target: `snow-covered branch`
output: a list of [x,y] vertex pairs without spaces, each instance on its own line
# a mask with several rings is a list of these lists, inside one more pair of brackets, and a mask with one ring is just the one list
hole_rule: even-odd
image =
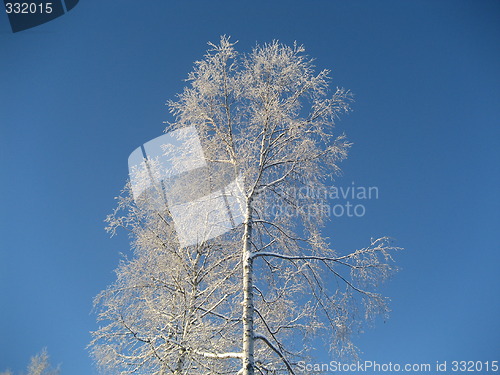
[[295,373],[291,365],[281,352],[268,338],[261,334],[255,334],[254,337],[257,340],[261,340],[266,343],[266,345],[270,348],[278,355],[285,365],[289,372],[293,375],[295,375]]

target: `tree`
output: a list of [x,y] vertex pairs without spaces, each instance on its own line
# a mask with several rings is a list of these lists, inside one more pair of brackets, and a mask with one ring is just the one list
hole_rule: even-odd
[[49,361],[49,357],[47,349],[43,348],[41,352],[31,358],[30,363],[28,367],[28,375],[59,375],[60,371],[59,367],[53,369]]
[[[27,375],[59,375],[60,371],[60,365],[56,368],[52,368],[52,365],[50,364],[48,352],[46,348],[43,348],[40,353],[36,354],[37,355],[31,357],[29,365],[27,371]],[[12,371],[6,370],[0,374],[1,375],[13,375]]]
[[[350,339],[363,323],[388,310],[386,299],[374,290],[393,271],[391,253],[395,249],[386,237],[373,240],[365,248],[348,253],[335,252],[320,232],[328,213],[325,185],[339,170],[338,163],[346,157],[350,145],[343,135],[335,135],[334,124],[340,114],[349,111],[350,91],[338,88],[328,97],[329,71],[325,70],[315,74],[312,60],[306,57],[302,46],[289,47],[276,42],[255,47],[249,55],[239,55],[228,38],[222,37],[218,45],[213,44],[203,60],[198,62],[188,78],[191,84],[169,106],[175,118],[165,131],[174,132],[193,127],[200,136],[208,171],[207,184],[213,185],[214,176],[224,175],[223,181],[234,181],[238,188],[236,196],[241,210],[241,224],[224,235],[202,238],[193,246],[184,246],[176,236],[175,219],[168,205],[162,204],[159,184],[154,192],[134,197],[129,188],[120,199],[118,209],[108,220],[112,231],[121,226],[131,230],[136,258],[122,263],[118,271],[118,281],[96,299],[101,308],[100,318],[112,322],[94,333],[93,354],[104,368],[121,368],[122,373],[137,371],[162,374],[297,374],[297,360],[309,354],[308,346],[321,330],[328,331],[332,350],[341,355],[355,354],[356,350]],[[189,194],[192,184],[183,181],[167,186],[168,194]],[[147,171],[153,170],[155,160],[148,160]],[[206,227],[215,223],[204,221]]]
[[108,230],[114,233],[117,228],[122,227],[130,230],[135,259],[122,261],[118,269],[116,282],[96,297],[96,305],[100,306],[99,319],[109,323],[94,333],[94,339],[91,345],[93,355],[100,367],[109,371],[123,374],[132,373],[157,374],[202,374],[211,369],[213,374],[231,373],[231,363],[221,364],[215,359],[234,357],[229,353],[218,353],[219,348],[237,348],[238,342],[233,332],[237,327],[239,285],[237,274],[240,258],[236,247],[237,241],[233,235],[215,242],[191,247],[181,247],[175,236],[167,209],[162,212],[155,210],[157,204],[148,196],[134,201],[129,182],[119,198],[117,210],[108,217]]

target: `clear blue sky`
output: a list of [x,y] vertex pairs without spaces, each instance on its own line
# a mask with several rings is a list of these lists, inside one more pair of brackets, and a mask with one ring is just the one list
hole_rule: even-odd
[[335,217],[325,230],[336,248],[349,250],[365,245],[371,236],[389,235],[406,250],[396,257],[402,269],[382,290],[392,299],[392,316],[356,339],[365,359],[376,361],[433,363],[437,360],[499,360],[500,336],[500,227],[499,169],[500,113],[500,1],[240,1],[83,1],[66,15],[33,29],[12,34],[5,13],[0,13],[0,146],[2,206],[0,212],[0,369],[23,370],[30,356],[47,345],[54,363],[62,363],[63,374],[84,375],[95,373],[85,348],[96,325],[91,299],[114,280],[113,270],[128,247],[126,235],[110,239],[103,229],[105,216],[114,208],[114,198],[127,178],[127,157],[137,146],[163,133],[163,122],[170,119],[164,103],[182,89],[186,75],[207,48],[206,42],[226,33],[239,41],[239,50],[248,51],[256,43],[278,39],[286,43],[302,42],[319,67],[333,69],[333,84],[351,89],[357,95],[353,112],[338,124],[354,144],[337,185],[378,186],[379,198],[361,202],[366,208],[365,217]]

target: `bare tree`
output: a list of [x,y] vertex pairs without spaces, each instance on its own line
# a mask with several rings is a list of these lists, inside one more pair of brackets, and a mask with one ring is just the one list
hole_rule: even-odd
[[116,271],[117,281],[96,297],[95,304],[100,307],[99,319],[109,323],[93,334],[92,353],[100,367],[113,373],[176,374],[228,374],[235,363],[220,363],[220,359],[237,359],[240,355],[230,351],[220,352],[221,348],[238,348],[238,342],[233,332],[238,329],[238,297],[239,293],[238,272],[240,259],[236,246],[237,242],[233,234],[216,242],[181,248],[173,230],[173,225],[168,209],[160,211],[150,195],[135,201],[128,183],[114,213],[108,217],[108,230],[114,233],[117,228],[126,228],[130,233],[135,254],[133,260],[123,260]]
[[[276,42],[255,47],[249,55],[238,55],[228,37],[222,37],[218,45],[210,44],[211,48],[189,76],[190,86],[174,101],[168,103],[176,120],[167,127],[168,133],[194,127],[200,136],[205,157],[213,172],[226,174],[238,185],[242,224],[224,235],[200,240],[196,246],[184,246],[177,240],[170,210],[151,203],[160,194],[142,197],[146,203],[134,202],[130,194],[121,199],[119,208],[130,210],[126,216],[110,216],[111,227],[125,226],[132,231],[138,259],[124,263],[119,269],[117,283],[97,299],[103,306],[101,317],[112,322],[95,333],[94,352],[99,362],[109,368],[126,363],[137,372],[148,360],[155,364],[153,373],[196,374],[236,373],[245,375],[262,374],[297,374],[297,360],[308,355],[308,345],[322,330],[327,332],[331,350],[340,355],[355,354],[356,350],[349,337],[378,313],[387,314],[386,300],[374,290],[392,272],[390,251],[395,250],[386,237],[373,240],[365,248],[348,253],[335,252],[321,234],[321,228],[328,216],[328,204],[324,186],[339,170],[338,163],[345,158],[350,145],[343,135],[335,135],[334,123],[340,114],[349,111],[350,92],[338,88],[328,97],[329,72],[324,70],[316,74],[311,59],[306,57],[302,46],[289,47]],[[162,290],[168,297],[156,300],[147,290],[157,291],[157,282],[163,283]],[[203,286],[187,276],[198,273],[204,274]],[[192,297],[202,293],[210,294],[201,304]],[[131,310],[127,316],[141,323],[129,324],[122,313]],[[165,328],[173,323],[188,329]],[[183,193],[189,191],[191,185],[183,183]],[[203,341],[188,338],[191,333]],[[153,318],[145,313],[156,310]],[[176,264],[166,271],[165,264]],[[147,262],[141,256],[145,251]]]
[[40,353],[36,355],[31,358],[30,363],[28,367],[28,375],[59,375],[60,371],[59,367],[53,369],[50,363],[48,352],[45,347]]
[[[49,360],[49,355],[47,349],[43,348],[39,353],[31,357],[29,365],[27,371],[27,375],[60,375],[60,366],[53,368]],[[13,375],[13,373],[10,369],[0,373],[0,375]]]

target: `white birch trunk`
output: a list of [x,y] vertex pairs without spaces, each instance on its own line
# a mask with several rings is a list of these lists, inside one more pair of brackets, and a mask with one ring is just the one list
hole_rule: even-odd
[[243,337],[243,354],[242,359],[243,375],[254,375],[254,315],[253,292],[253,261],[251,255],[251,242],[252,224],[251,220],[252,216],[251,207],[251,200],[249,199],[246,206],[243,241],[243,258],[242,262],[243,266]]

